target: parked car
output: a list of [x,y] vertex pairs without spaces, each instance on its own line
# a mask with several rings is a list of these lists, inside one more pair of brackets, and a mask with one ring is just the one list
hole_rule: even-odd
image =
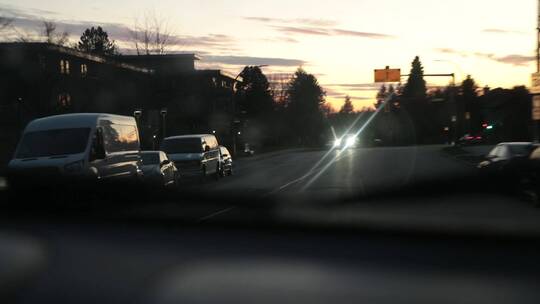
[[465,134],[465,135],[457,140],[456,144],[459,146],[468,146],[473,145],[480,144],[484,143],[484,139],[482,135],[477,135]]
[[483,172],[489,174],[498,174],[502,175],[506,178],[510,178],[515,179],[520,177],[528,170],[527,168],[529,164],[529,157],[537,145],[530,142],[514,142],[512,143],[501,143],[491,150],[491,152],[484,158],[486,159],[478,164],[478,168]]
[[220,174],[221,176],[232,175],[233,173],[233,162],[232,157],[230,153],[226,147],[222,146],[220,146]]
[[161,146],[161,150],[168,154],[169,159],[173,161],[175,165],[184,177],[199,177],[204,179],[208,176],[213,176],[217,179],[220,173],[220,151],[218,141],[214,135],[205,135],[191,135],[177,136],[165,138]]
[[8,178],[11,186],[40,185],[52,184],[57,181],[68,182],[81,182],[86,185],[92,182],[108,183],[123,182],[132,182],[137,183],[142,180],[141,162],[139,154],[140,146],[137,125],[133,117],[122,116],[107,114],[68,114],[36,119],[28,124],[17,147],[13,158],[8,165]]
[[177,186],[179,184],[180,176],[179,172],[174,163],[170,161],[167,155],[162,151],[144,151],[140,153],[142,162],[142,169],[144,176],[145,183],[150,186],[167,187]]

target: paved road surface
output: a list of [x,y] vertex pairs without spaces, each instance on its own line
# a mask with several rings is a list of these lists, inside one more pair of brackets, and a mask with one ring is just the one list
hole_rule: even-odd
[[250,159],[243,159],[236,162],[235,176],[222,180],[217,183],[205,185],[208,189],[219,191],[240,191],[244,193],[255,193],[261,195],[288,194],[298,194],[315,195],[319,197],[328,199],[356,194],[366,194],[383,187],[396,188],[416,182],[427,181],[442,177],[455,176],[462,176],[472,172],[473,168],[456,160],[441,152],[442,146],[423,146],[419,147],[377,148],[325,151],[321,150],[313,151],[298,151],[278,153],[273,155]]
[[[349,223],[366,222],[408,228],[428,225],[435,228],[479,230],[494,230],[506,233],[540,233],[540,210],[533,207],[531,203],[521,199],[516,195],[503,195],[495,191],[476,194],[458,192],[454,195],[431,196],[408,199],[395,198],[385,199],[369,198],[350,205],[340,205],[341,199],[353,197],[358,194],[369,194],[377,190],[395,189],[416,183],[422,183],[446,177],[461,177],[474,173],[475,166],[443,152],[441,146],[356,149],[342,152],[312,151],[302,151],[284,152],[237,161],[235,176],[192,188],[191,190],[198,190],[245,194],[253,198],[253,202],[257,204],[257,197],[271,197],[293,203],[300,197],[314,198],[329,202],[336,202],[335,206],[326,210],[328,217],[321,219],[320,214],[314,214],[312,220],[303,208],[298,214],[289,204],[281,204],[281,209],[275,211],[282,217],[302,218],[318,222],[327,220]],[[201,218],[205,220],[215,217],[223,217],[234,213],[235,205],[210,212]]]

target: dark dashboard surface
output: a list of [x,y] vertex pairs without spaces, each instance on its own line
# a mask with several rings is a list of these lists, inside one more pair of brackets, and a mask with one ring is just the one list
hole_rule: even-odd
[[90,219],[73,221],[24,220],[20,218],[12,220],[3,219],[0,229],[0,275],[4,283],[0,291],[4,303],[288,303],[364,302],[369,303],[539,303],[540,297],[537,281],[540,270],[538,241],[534,239],[515,239],[445,236],[429,236],[383,233],[342,232],[320,229],[280,229],[249,226],[224,227],[219,225],[168,225],[115,221],[94,221]]

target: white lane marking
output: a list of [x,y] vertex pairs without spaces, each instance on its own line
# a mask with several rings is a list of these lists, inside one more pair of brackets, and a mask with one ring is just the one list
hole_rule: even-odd
[[231,207],[215,212],[209,215],[203,217],[199,219],[199,222],[201,222],[209,219],[219,215],[223,214],[232,210],[236,208],[236,206],[231,206]]

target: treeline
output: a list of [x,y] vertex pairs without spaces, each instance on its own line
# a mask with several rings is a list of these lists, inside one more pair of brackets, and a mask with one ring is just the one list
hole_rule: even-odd
[[[363,142],[367,144],[396,145],[433,144],[452,143],[467,134],[480,136],[490,144],[504,141],[532,141],[534,131],[531,116],[531,95],[525,86],[518,86],[511,89],[490,89],[489,87],[479,88],[474,79],[470,75],[458,85],[451,84],[443,88],[428,89],[424,76],[424,70],[420,60],[417,56],[413,61],[409,79],[405,85],[382,85],[377,95],[377,101],[374,107],[381,110],[366,129],[362,132]],[[371,111],[356,113],[345,111],[347,100],[339,113],[331,115],[331,122],[339,132],[343,132],[357,120],[356,128],[364,124],[360,123],[375,113]]]
[[[237,114],[240,118],[238,128],[244,131],[243,141],[262,148],[289,146],[316,146],[325,141],[327,126],[325,119],[325,92],[314,75],[308,73],[301,68],[296,71],[285,87],[284,92],[276,92],[270,88],[270,83],[259,67],[255,66],[246,66],[241,74],[242,82],[238,83],[234,101],[237,106]],[[284,98],[276,98],[276,94],[283,94]]]

